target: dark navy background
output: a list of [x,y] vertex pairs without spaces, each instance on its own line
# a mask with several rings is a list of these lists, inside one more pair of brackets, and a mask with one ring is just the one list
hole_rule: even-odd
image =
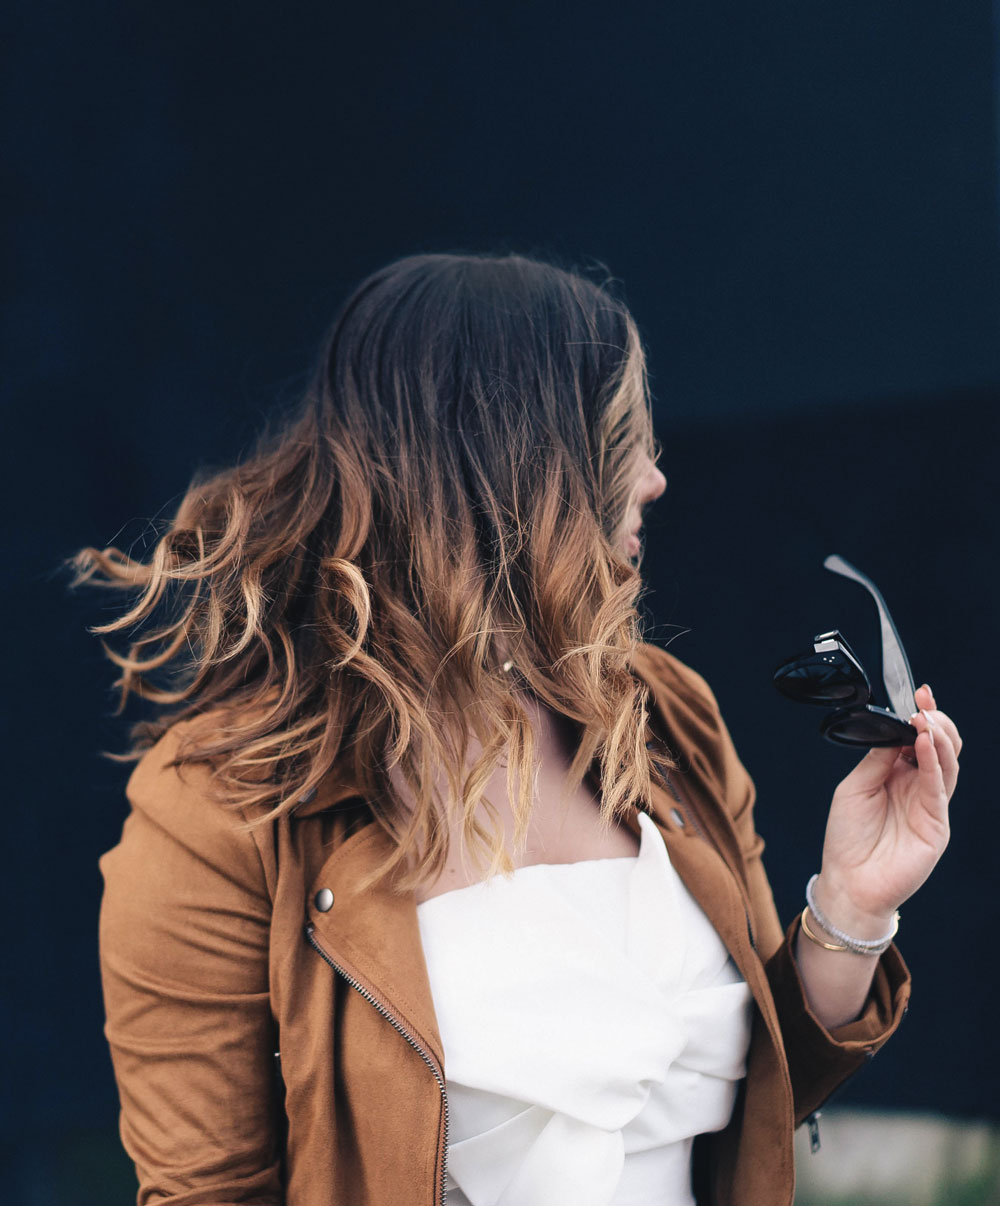
[[784,701],[769,683],[773,667],[824,629],[840,627],[871,670],[881,704],[877,611],[862,589],[822,569],[823,556],[836,551],[876,578],[896,619],[918,682],[929,681],[967,740],[950,847],[933,879],[903,908],[899,944],[916,978],[911,1010],[900,1032],[838,1101],[995,1117],[997,1049],[993,1002],[999,792],[992,762],[996,665],[1000,264],[998,241],[995,34],[990,4],[876,0],[764,5],[730,3],[345,5],[22,3],[5,14],[2,132],[7,231],[3,390],[10,584],[6,592],[7,755],[3,1113],[3,1199],[35,1205],[129,1201],[134,1179],[116,1138],[117,1102],[104,1036],[96,946],[100,854],[119,838],[128,770],[97,755],[126,743],[110,687],[115,672],[85,628],[118,612],[118,596],[68,595],[57,563],[83,544],[141,547],[150,519],[170,515],[197,464],[225,464],[244,450],[272,403],[295,396],[335,305],[364,275],[393,257],[421,250],[505,249],[604,261],[620,280],[647,342],[668,490],[651,514],[646,562],[650,635],[707,676],[758,789],[758,817],[781,915],[790,920],[818,863],[829,795],[857,758],[818,737],[820,713]]

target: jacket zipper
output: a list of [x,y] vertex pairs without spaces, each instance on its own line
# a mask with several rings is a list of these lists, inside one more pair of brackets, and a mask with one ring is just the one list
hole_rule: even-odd
[[690,821],[697,835],[703,839],[710,841],[714,847],[715,843],[710,840],[693,809],[692,805],[680,795],[672,779],[664,775],[664,780],[667,786],[680,806],[686,819]]
[[315,937],[315,927],[310,921],[305,928],[306,937],[310,944],[338,974],[382,1015],[420,1056],[432,1073],[438,1086],[442,1100],[444,1119],[443,1134],[439,1149],[440,1174],[437,1199],[440,1206],[446,1206],[446,1171],[449,1125],[449,1108],[444,1078],[433,1058],[405,1028],[399,1020],[362,984],[331,958]]
[[[830,1100],[842,1091],[847,1084],[864,1068],[874,1059],[877,1051],[865,1050],[865,1062],[859,1065],[824,1098],[805,1119],[809,1132],[811,1153],[815,1154],[820,1148],[819,1119],[822,1113],[822,1109],[826,1107]],[[907,1003],[903,1010],[903,1017],[905,1017],[909,1007]]]
[[865,1051],[866,1060],[856,1068],[823,1099],[804,1120],[808,1128],[811,1154],[818,1152],[821,1146],[820,1137],[819,1120],[822,1115],[822,1111],[830,1101],[834,1097],[874,1058],[875,1052],[871,1051]]
[[[714,842],[707,835],[689,802],[682,797],[668,773],[660,768],[656,763],[651,761],[652,769],[659,779],[668,789],[681,809],[683,816],[690,821],[695,832],[698,836],[707,841],[717,849]],[[646,742],[647,749],[662,743],[655,737],[654,739]]]

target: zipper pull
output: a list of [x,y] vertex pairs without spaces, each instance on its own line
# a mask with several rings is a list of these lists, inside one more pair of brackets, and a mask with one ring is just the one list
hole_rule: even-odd
[[806,1120],[809,1132],[810,1146],[810,1151],[813,1155],[820,1150],[821,1142],[820,1144],[819,1120],[821,1112],[817,1110],[808,1116]]

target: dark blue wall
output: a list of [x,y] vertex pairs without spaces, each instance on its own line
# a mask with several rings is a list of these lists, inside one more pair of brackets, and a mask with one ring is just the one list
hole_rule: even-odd
[[904,909],[899,943],[917,978],[906,1026],[843,1099],[981,1115],[995,1114],[996,1049],[982,952],[997,930],[995,788],[988,761],[996,605],[1000,277],[993,33],[989,3],[670,4],[343,5],[22,3],[9,10],[2,123],[9,240],[3,337],[8,537],[15,571],[8,589],[8,845],[4,1017],[9,1063],[2,1114],[14,1200],[42,1204],[126,1200],[131,1175],[115,1141],[116,1101],[104,1040],[96,954],[97,856],[118,839],[127,771],[96,756],[125,742],[121,723],[110,718],[112,669],[83,627],[108,615],[101,596],[69,600],[54,564],[83,544],[128,543],[175,503],[195,465],[237,456],[274,399],[294,393],[335,304],[364,273],[408,251],[498,247],[603,259],[622,281],[648,343],[669,491],[653,512],[647,557],[651,630],[712,682],[759,793],[759,818],[782,915],[790,916],[818,859],[828,796],[853,762],[816,735],[817,717],[775,695],[770,670],[820,630],[839,625],[877,676],[877,613],[862,591],[820,567],[835,550],[875,577],[893,611],[919,681],[928,680],[966,738],[952,845],[936,875]]

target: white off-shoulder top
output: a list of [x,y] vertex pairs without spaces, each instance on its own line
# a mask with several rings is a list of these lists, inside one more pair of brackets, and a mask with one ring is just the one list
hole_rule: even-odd
[[745,1067],[750,1028],[751,994],[710,922],[678,876],[653,820],[641,812],[638,856],[521,867],[506,879],[500,876],[431,898],[416,907],[443,1049],[450,1120],[446,1186],[449,1206],[693,1206],[690,1165],[693,1136],[726,1126]]

